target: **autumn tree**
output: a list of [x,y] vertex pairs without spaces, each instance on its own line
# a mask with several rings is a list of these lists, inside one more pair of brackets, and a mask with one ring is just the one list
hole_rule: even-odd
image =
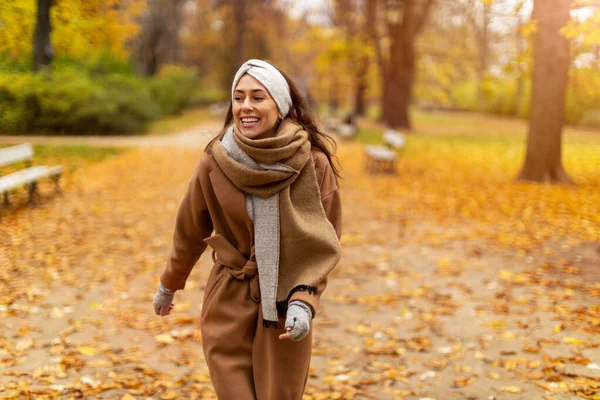
[[181,49],[179,37],[179,31],[181,20],[181,9],[186,0],[148,0],[148,7],[149,11],[143,22],[136,53],[136,60],[142,72],[147,75],[153,75],[158,72],[161,66],[165,64],[178,62],[181,57]]
[[477,50],[478,54],[478,59],[476,62],[476,67],[478,86],[478,101],[480,105],[484,102],[483,82],[490,64],[490,37],[491,35],[490,26],[492,19],[492,4],[493,0],[465,0],[461,2],[463,7],[463,11],[470,26]]
[[366,94],[368,86],[367,76],[371,59],[371,52],[368,43],[368,35],[364,17],[359,8],[360,4],[352,0],[335,0],[331,5],[331,19],[336,27],[337,25],[345,34],[345,39],[347,43],[349,67],[351,68],[354,77],[353,114],[358,115],[363,115],[366,110]]
[[[375,47],[381,76],[382,98],[382,118],[391,128],[412,129],[409,114],[413,85],[415,78],[415,67],[417,55],[415,48],[415,42],[426,20],[434,0],[366,0],[366,22],[369,33]],[[384,39],[390,45],[384,46]]]
[[457,84],[473,79],[476,75],[478,52],[474,42],[472,29],[464,17],[465,10],[463,2],[438,2],[431,12],[416,45],[420,56],[417,65],[417,72],[418,78],[415,83],[414,95],[420,106],[428,107],[457,108],[456,101],[453,91]]
[[[138,17],[146,9],[146,0],[88,0],[84,2],[79,0],[42,0],[36,1],[2,0],[0,7],[0,55],[12,61],[22,62],[26,60],[38,60],[47,63],[53,54],[70,59],[85,59],[96,56],[107,50],[117,59],[123,60],[130,56],[135,38],[139,32]],[[33,40],[22,40],[27,37]]]
[[188,32],[184,34],[186,60],[190,63],[197,65],[200,72],[209,77],[223,88],[227,88],[231,83],[234,74],[242,63],[251,58],[267,59],[280,66],[286,67],[289,51],[286,45],[288,20],[287,13],[277,0],[216,0],[212,2],[196,0],[194,12],[189,14]]
[[562,133],[565,111],[565,100],[570,62],[569,41],[560,31],[569,22],[571,0],[534,0],[533,17],[537,23],[537,29],[535,39],[533,80],[532,85],[532,94],[526,157],[524,165],[519,175],[519,179],[546,182],[571,182],[563,167],[561,158],[562,142]]
[[37,14],[34,37],[33,40],[33,66],[36,71],[50,64],[54,56],[54,52],[51,41],[51,33],[52,29],[50,19],[50,11],[53,4],[53,0],[37,0]]

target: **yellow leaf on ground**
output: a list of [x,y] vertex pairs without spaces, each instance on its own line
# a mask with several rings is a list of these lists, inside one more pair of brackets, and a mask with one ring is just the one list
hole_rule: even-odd
[[580,340],[576,338],[570,337],[564,337],[563,339],[563,343],[567,344],[576,345],[584,345],[587,343],[584,341]]
[[164,334],[162,334],[155,336],[155,341],[156,339],[157,343],[164,344],[172,344],[174,341],[173,337],[170,334],[166,333]]
[[100,367],[109,368],[114,366],[114,365],[111,361],[107,360],[93,360],[88,363],[89,366],[94,367]]
[[77,351],[81,354],[87,356],[94,356],[100,351],[99,349],[92,346],[80,345],[81,346],[77,346]]
[[455,387],[461,387],[468,386],[475,382],[478,378],[478,376],[477,375],[473,375],[471,376],[466,378],[460,379],[456,379],[454,382]]
[[498,380],[500,379],[500,375],[496,373],[490,372],[486,372],[485,374],[488,378],[496,380]]
[[492,321],[487,324],[487,326],[494,328],[506,328],[507,325],[505,321],[495,320],[497,321]]
[[50,313],[51,318],[58,319],[59,319],[64,317],[64,313],[60,308],[56,307],[55,306],[52,310],[51,315]]
[[522,391],[522,389],[518,387],[513,386],[507,386],[509,387],[504,387],[501,389],[505,392],[512,393],[521,393]]
[[24,351],[29,349],[33,344],[33,339],[31,338],[27,338],[19,341],[17,343],[15,347],[17,351]]

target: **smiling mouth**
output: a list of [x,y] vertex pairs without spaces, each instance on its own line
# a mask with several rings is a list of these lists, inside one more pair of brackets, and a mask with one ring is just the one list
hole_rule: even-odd
[[260,120],[260,118],[252,117],[244,117],[242,118],[241,119],[242,127],[249,128],[256,126],[256,125]]

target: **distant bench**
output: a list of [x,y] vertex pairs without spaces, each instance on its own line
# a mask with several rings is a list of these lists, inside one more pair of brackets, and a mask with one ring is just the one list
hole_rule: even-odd
[[375,145],[366,146],[365,151],[365,168],[368,172],[373,173],[383,172],[388,173],[394,173],[396,169],[397,151],[404,149],[406,141],[403,134],[393,130],[389,129],[385,131],[383,136],[384,146],[373,146]]
[[350,114],[341,120],[334,118],[327,118],[324,120],[325,128],[328,132],[334,132],[338,134],[342,139],[353,139],[358,134],[358,129],[356,123],[356,117],[352,114]]
[[5,206],[9,204],[9,199],[8,197],[9,191],[21,186],[28,186],[29,196],[29,203],[32,204],[36,202],[34,197],[36,193],[38,180],[48,177],[52,178],[55,183],[57,192],[60,191],[59,180],[62,173],[62,168],[60,165],[51,167],[43,166],[32,166],[31,160],[32,160],[34,153],[32,145],[28,143],[4,148],[0,148],[0,168],[1,168],[21,162],[25,163],[26,168],[17,171],[0,177],[0,193],[3,193],[4,203]]

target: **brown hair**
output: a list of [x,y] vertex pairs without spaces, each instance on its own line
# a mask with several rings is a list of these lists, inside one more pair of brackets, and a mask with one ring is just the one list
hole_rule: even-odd
[[[325,154],[334,173],[337,178],[341,178],[339,171],[339,161],[334,153],[337,148],[335,140],[330,136],[320,130],[317,125],[311,110],[308,106],[307,102],[291,79],[281,70],[277,68],[289,85],[292,102],[288,116],[285,118],[290,118],[295,122],[302,126],[305,131],[309,134],[309,140],[313,148],[316,148]],[[227,128],[233,121],[232,102],[230,101],[222,132],[208,143],[205,149],[205,153],[210,153],[210,147],[217,141],[222,139],[225,133]],[[330,150],[330,145],[333,150]]]

